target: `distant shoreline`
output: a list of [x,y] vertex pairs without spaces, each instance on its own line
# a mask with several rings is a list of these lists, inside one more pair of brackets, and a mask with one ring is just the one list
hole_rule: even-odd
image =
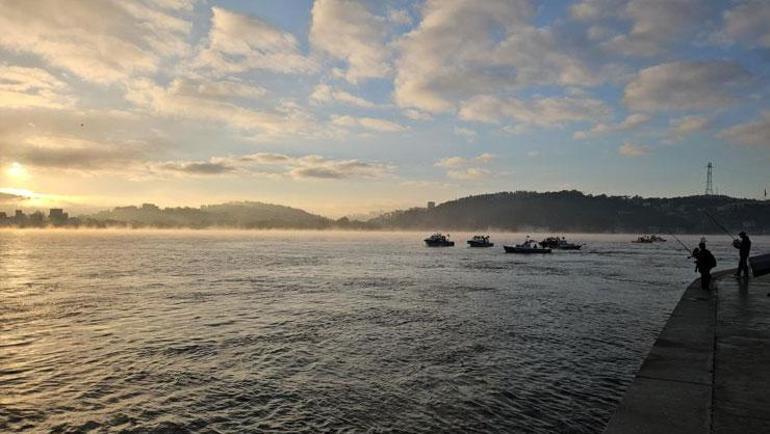
[[[374,233],[406,233],[425,234],[438,231],[446,233],[477,234],[516,234],[559,235],[624,235],[635,237],[641,234],[649,234],[641,232],[613,232],[607,231],[597,232],[576,230],[564,231],[536,228],[516,230],[504,229],[453,229],[431,228],[420,229],[410,228],[406,229],[396,228],[363,229],[341,228],[263,228],[209,227],[200,228],[192,227],[159,227],[145,226],[139,227],[119,226],[97,227],[86,226],[74,227],[18,227],[6,226],[0,228],[0,232],[24,231],[29,232],[76,232],[80,231],[105,232],[222,232],[315,232]],[[657,232],[656,235],[667,235],[702,236],[727,236],[724,232]],[[755,232],[750,234],[757,236],[770,236],[770,233]]]
[[522,191],[493,193],[470,196],[442,203],[428,202],[427,206],[387,212],[371,219],[359,220],[343,217],[334,219],[283,205],[246,201],[188,207],[162,208],[149,202],[136,206],[123,206],[89,215],[71,217],[62,208],[50,208],[47,215],[39,210],[29,214],[17,209],[12,215],[0,211],[0,227],[55,227],[191,229],[278,230],[421,231],[482,231],[619,234],[721,234],[724,227],[736,233],[742,230],[754,234],[770,234],[770,202],[711,195],[704,195],[672,198],[651,198],[619,196],[591,195],[572,190],[543,193]]

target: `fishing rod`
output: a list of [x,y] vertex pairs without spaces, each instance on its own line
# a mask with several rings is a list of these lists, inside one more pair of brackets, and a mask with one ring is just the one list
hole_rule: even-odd
[[691,258],[692,256],[692,250],[683,242],[675,235],[672,233],[668,233],[668,235],[672,237],[686,250],[688,254],[688,258]]
[[736,241],[736,239],[728,229],[727,229],[714,218],[711,214],[704,210],[703,212],[711,219],[713,223],[721,229],[734,241]]
[[675,239],[688,253],[689,254],[691,254],[692,250],[683,242],[675,235],[673,233],[669,233],[669,235]]

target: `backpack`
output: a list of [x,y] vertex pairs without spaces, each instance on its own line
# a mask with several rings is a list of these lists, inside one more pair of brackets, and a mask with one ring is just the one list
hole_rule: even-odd
[[705,261],[704,261],[706,266],[709,270],[714,268],[717,266],[717,262],[714,256],[711,252],[707,250],[706,253]]

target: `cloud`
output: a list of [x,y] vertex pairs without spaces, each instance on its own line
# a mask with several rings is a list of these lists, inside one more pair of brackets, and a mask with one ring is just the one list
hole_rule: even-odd
[[219,7],[213,7],[211,25],[206,46],[200,51],[194,63],[194,67],[210,69],[214,74],[222,75],[255,70],[267,70],[280,73],[302,74],[315,72],[319,69],[316,62],[300,52],[297,40],[291,33],[285,32],[258,18],[233,12]]
[[533,11],[526,2],[487,1],[483,2],[461,1],[446,2],[429,1],[423,6],[422,20],[418,27],[399,41],[400,54],[395,82],[395,99],[400,106],[417,108],[427,112],[451,111],[454,106],[452,98],[490,90],[494,86],[501,83],[485,70],[486,61],[481,53],[489,52],[493,46],[491,29],[500,29],[507,22],[523,25]]
[[487,177],[490,173],[488,170],[479,168],[466,168],[468,169],[456,170],[449,170],[446,175],[450,178],[460,180],[475,180]]
[[0,1],[0,46],[14,52],[29,53],[40,57],[53,66],[67,70],[88,81],[103,83],[111,83],[137,73],[151,73],[158,70],[163,60],[184,55],[188,49],[186,38],[191,28],[191,23],[175,15],[174,4],[167,3],[162,7],[148,3],[132,1],[108,2],[85,2],[73,0]]
[[432,120],[432,116],[428,113],[413,109],[407,109],[402,112],[407,118],[418,121],[425,121]]
[[334,103],[334,102],[365,108],[375,108],[379,106],[372,102],[326,84],[319,84],[314,89],[310,96],[310,101],[317,103]]
[[391,165],[373,162],[365,162],[354,159],[346,160],[337,160],[329,159],[315,155],[310,155],[294,159],[293,163],[294,167],[288,174],[294,178],[316,178],[335,179],[358,178],[379,178],[384,176],[394,169]]
[[504,99],[493,96],[478,96],[464,102],[458,116],[464,120],[491,123],[496,123],[506,120],[511,120],[525,124],[543,127],[561,126],[567,123],[605,118],[610,115],[610,109],[601,101],[596,99],[583,97],[554,97],[536,98],[528,101],[515,98]]
[[653,56],[669,50],[681,41],[689,41],[683,36],[695,33],[704,27],[714,12],[714,2],[699,0],[631,0],[624,7],[619,9],[618,18],[630,20],[632,24],[629,33],[616,36],[605,43],[605,48],[627,55],[636,56]]
[[[700,38],[711,30],[721,3],[707,0],[582,0],[570,5],[570,16],[575,20],[588,25],[587,34],[589,39],[608,54],[618,54],[626,56],[654,56],[669,52]],[[619,30],[627,27],[629,31],[618,34]]]
[[[210,81],[204,84],[186,79],[175,79],[165,88],[160,86],[149,80],[134,80],[128,87],[125,98],[139,107],[145,109],[152,113],[172,118],[192,119],[210,121],[225,124],[241,130],[256,131],[269,136],[296,135],[309,135],[318,131],[317,125],[311,115],[303,109],[294,104],[281,104],[271,110],[259,110],[241,103],[235,98],[247,95],[256,98],[263,93],[262,88],[250,86],[244,83],[220,82]],[[227,93],[234,85],[239,89],[237,95]]]
[[466,164],[467,160],[465,158],[456,156],[457,157],[448,157],[440,160],[434,164],[435,166],[448,168],[459,167]]
[[394,96],[398,105],[433,113],[456,110],[456,101],[484,94],[499,94],[520,86],[535,85],[594,85],[602,82],[602,75],[593,70],[584,57],[586,50],[583,44],[561,34],[557,26],[537,27],[529,23],[535,18],[535,9],[527,0],[489,0],[481,2],[470,0],[445,1],[428,0],[422,10],[422,19],[419,26],[398,41],[399,56],[397,61]]
[[29,197],[21,195],[10,193],[0,191],[0,204],[14,204],[21,201],[28,199]]
[[387,19],[395,24],[400,25],[411,25],[413,21],[412,17],[407,10],[400,9],[388,8]]
[[434,166],[439,167],[450,168],[454,168],[461,167],[465,165],[477,163],[485,164],[491,162],[496,158],[495,155],[488,153],[483,153],[475,157],[467,158],[457,156],[444,158],[435,163]]
[[271,176],[285,177],[295,179],[307,179],[311,178],[324,179],[375,178],[383,177],[392,171],[393,167],[389,165],[375,162],[364,162],[356,159],[340,160],[330,159],[317,155],[308,155],[297,157],[273,153],[258,153],[240,156],[213,157],[208,160],[200,161],[170,161],[148,164],[149,169],[155,173],[169,172],[176,175],[199,176],[242,175]]
[[74,105],[74,99],[69,94],[67,85],[45,70],[38,68],[25,67],[0,64],[0,108],[20,109],[34,107],[57,109],[68,107]]
[[630,157],[639,157],[644,156],[649,154],[649,148],[645,146],[635,145],[631,143],[626,142],[618,148],[618,153],[623,156]]
[[217,175],[235,171],[234,167],[230,166],[223,162],[167,162],[159,165],[158,168],[165,170],[181,172],[194,175]]
[[650,121],[651,117],[649,115],[641,113],[636,113],[630,115],[620,123],[616,124],[598,123],[588,131],[578,131],[573,134],[573,138],[579,140],[586,139],[590,137],[595,137],[614,132],[626,131],[634,129]]
[[670,124],[669,137],[675,140],[680,140],[689,135],[707,128],[710,123],[710,119],[704,116],[690,115],[679,118],[670,120]]
[[298,179],[307,178],[336,179],[359,178],[377,178],[382,176],[388,170],[384,166],[367,163],[363,163],[356,160],[339,162],[326,162],[320,165],[305,165],[292,169],[289,174],[293,177]]
[[454,126],[454,134],[463,137],[466,141],[471,142],[475,141],[477,137],[478,133],[474,130],[466,128]]
[[488,163],[494,160],[496,157],[495,155],[488,153],[483,153],[478,156],[474,158],[474,161],[484,163]]
[[434,163],[434,166],[447,169],[447,177],[459,180],[471,180],[483,178],[490,174],[489,170],[478,167],[478,165],[488,164],[495,159],[495,155],[488,153],[483,153],[475,157],[468,158],[457,156],[444,158]]
[[65,110],[55,109],[29,108],[24,110],[0,109],[0,162],[18,161],[28,167],[32,176],[56,180],[61,176],[63,181],[67,179],[65,173],[86,176],[111,172],[125,173],[137,163],[149,158],[159,158],[176,146],[158,126],[165,123],[161,120],[152,120],[137,114],[101,108],[92,110],[70,109]]
[[735,103],[740,93],[748,88],[752,80],[752,75],[737,63],[728,61],[711,61],[689,62],[681,61],[661,64],[641,70],[633,80],[624,89],[624,102],[629,108],[639,111],[680,110],[698,110],[727,107]]
[[770,147],[770,111],[764,111],[756,120],[736,125],[721,131],[717,136],[731,143],[745,145]]
[[368,11],[364,4],[354,0],[316,0],[312,9],[312,20],[309,39],[311,43],[316,47],[328,53],[335,58],[344,60],[348,66],[343,75],[350,83],[356,83],[363,79],[384,77],[390,74],[391,68],[388,57],[389,53],[384,41],[387,33],[385,21]]
[[729,40],[743,42],[752,47],[756,46],[766,48],[770,48],[770,27],[768,24],[770,21],[770,5],[767,1],[755,0],[750,0],[738,4],[733,8],[724,12],[724,27],[722,31],[722,35]]
[[407,128],[397,123],[383,119],[367,117],[355,117],[347,115],[331,115],[332,124],[339,126],[352,127],[358,127],[381,132],[401,132],[406,130]]
[[193,10],[194,4],[198,2],[198,0],[148,0],[149,2],[154,4],[163,9],[172,10],[190,11]]
[[90,171],[120,169],[137,162],[146,155],[152,145],[146,142],[125,140],[117,142],[100,142],[73,137],[61,136],[39,135],[26,137],[22,143],[8,150],[8,157],[27,166],[51,169]]
[[237,79],[213,80],[198,81],[189,79],[177,79],[175,83],[177,87],[176,92],[181,94],[194,95],[204,98],[227,100],[232,99],[259,99],[267,94],[267,90],[260,86],[246,83]]
[[618,10],[620,10],[622,5],[626,0],[580,0],[571,5],[569,9],[571,17],[577,20],[584,21],[594,21],[611,17],[614,17]]
[[254,153],[256,154],[245,155],[238,158],[239,161],[250,162],[254,162],[262,164],[289,164],[294,160],[288,156],[283,154],[269,153]]

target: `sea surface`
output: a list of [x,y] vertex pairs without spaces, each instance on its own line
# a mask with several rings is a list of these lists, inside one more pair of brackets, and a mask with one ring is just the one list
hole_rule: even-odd
[[[524,234],[492,234],[494,249],[468,249],[463,242],[472,234],[452,234],[456,248],[426,248],[421,241],[428,233],[218,231],[0,230],[0,432],[427,432],[601,432],[687,284],[696,277],[692,263],[674,241],[650,245],[629,243],[636,235],[572,235],[568,237],[587,244],[582,251],[539,256],[503,254],[502,244],[522,241]],[[708,237],[722,268],[734,267],[737,255],[725,235]],[[754,237],[754,251],[768,250],[770,239]],[[681,237],[692,248],[696,237]]]

